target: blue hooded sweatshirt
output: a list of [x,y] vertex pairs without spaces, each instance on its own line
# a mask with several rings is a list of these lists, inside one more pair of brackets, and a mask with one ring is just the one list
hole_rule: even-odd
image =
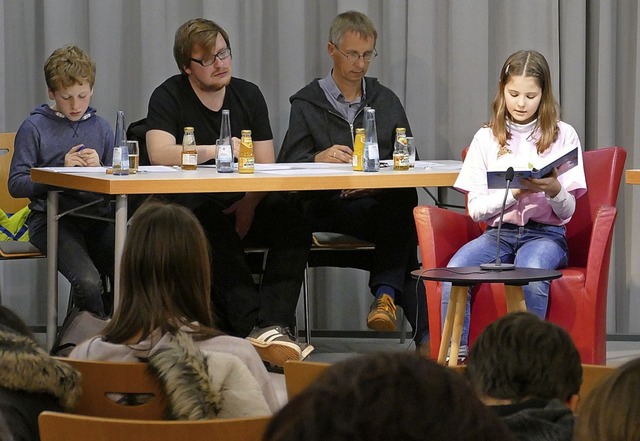
[[[64,167],[64,157],[72,147],[81,144],[96,151],[102,164],[111,165],[114,142],[114,133],[108,121],[96,115],[96,110],[90,107],[79,121],[70,121],[63,114],[52,109],[46,103],[35,109],[21,125],[16,135],[14,151],[8,181],[9,191],[13,197],[28,197],[31,201],[29,205],[32,211],[46,212],[47,193],[49,186],[31,181],[30,171],[32,167]],[[104,195],[74,190],[64,190],[59,197],[59,212],[68,210],[98,199],[104,199]],[[106,203],[92,206],[83,211],[105,216],[110,210]]]

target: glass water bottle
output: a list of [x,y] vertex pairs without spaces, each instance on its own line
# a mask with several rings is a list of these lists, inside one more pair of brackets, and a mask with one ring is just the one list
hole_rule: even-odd
[[365,115],[365,145],[363,157],[363,172],[379,172],[379,150],[377,136],[375,116],[375,109],[367,108]]
[[128,150],[125,127],[124,111],[120,110],[117,113],[113,153],[112,166],[114,175],[129,175],[129,159]]
[[230,126],[230,117],[229,110],[225,109],[222,112],[222,117],[219,140],[218,141],[216,159],[216,168],[218,173],[229,173],[233,172],[233,154],[231,133]]

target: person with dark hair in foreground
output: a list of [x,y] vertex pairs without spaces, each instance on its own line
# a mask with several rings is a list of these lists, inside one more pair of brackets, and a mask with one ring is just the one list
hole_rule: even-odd
[[39,437],[37,418],[39,414],[44,410],[60,411],[71,409],[80,394],[80,377],[77,371],[69,365],[51,357],[36,343],[29,329],[20,317],[6,307],[0,305],[0,441],[38,441]]
[[493,409],[520,440],[534,441],[541,440],[571,440],[574,420],[573,412],[577,406],[579,390],[582,382],[582,367],[578,351],[567,332],[553,323],[542,320],[532,313],[519,312],[505,315],[488,326],[478,338],[472,347],[468,361],[467,374],[482,401]]
[[264,441],[328,441],[424,440],[493,441],[514,439],[497,417],[477,399],[464,377],[456,372],[413,353],[379,352],[351,358],[331,366],[309,387],[290,401],[272,420],[265,434]]

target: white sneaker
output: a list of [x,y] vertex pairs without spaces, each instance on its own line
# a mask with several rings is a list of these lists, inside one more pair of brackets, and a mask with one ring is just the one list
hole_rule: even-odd
[[[466,360],[468,355],[468,346],[466,345],[461,345],[459,348],[458,358],[457,365],[466,364]],[[450,352],[451,348],[449,347],[447,351],[446,362],[448,365],[450,358]]]
[[288,328],[276,325],[262,328],[255,327],[246,338],[256,349],[262,360],[276,366],[282,367],[287,360],[302,360],[315,349],[310,345],[300,345],[291,334]]

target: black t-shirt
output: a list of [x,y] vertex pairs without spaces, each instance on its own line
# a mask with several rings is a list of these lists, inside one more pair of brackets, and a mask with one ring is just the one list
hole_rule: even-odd
[[184,127],[190,126],[194,128],[196,144],[209,145],[215,144],[219,134],[223,109],[229,109],[232,136],[241,138],[241,130],[251,130],[253,142],[273,139],[266,102],[259,88],[254,84],[244,80],[232,77],[230,84],[226,88],[224,102],[220,111],[213,111],[204,106],[194,91],[186,75],[178,74],[168,79],[154,90],[149,102],[147,120],[148,129],[157,129],[173,134],[178,144],[182,142]]

